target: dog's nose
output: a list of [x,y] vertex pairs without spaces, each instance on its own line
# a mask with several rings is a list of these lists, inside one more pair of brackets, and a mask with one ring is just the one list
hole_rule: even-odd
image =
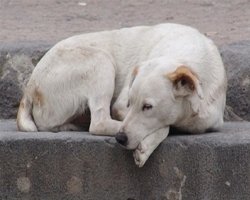
[[124,145],[122,146],[126,146],[127,145],[127,141],[128,139],[125,133],[123,132],[118,132],[115,137],[115,138],[119,144]]

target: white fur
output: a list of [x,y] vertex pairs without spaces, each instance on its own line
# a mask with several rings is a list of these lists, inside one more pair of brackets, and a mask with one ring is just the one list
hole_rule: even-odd
[[[130,149],[136,149],[134,156],[136,164],[141,167],[161,141],[167,137],[170,124],[188,132],[200,133],[220,128],[223,123],[223,114],[225,106],[227,81],[224,67],[218,51],[213,42],[194,29],[186,26],[174,24],[161,24],[156,26],[148,27],[144,26],[104,32],[85,34],[72,37],[58,43],[44,56],[35,68],[29,81],[19,108],[17,123],[20,131],[45,131],[78,130],[76,126],[71,124],[71,120],[80,115],[84,114],[85,110],[89,108],[91,113],[91,122],[89,131],[93,134],[114,135],[119,131],[124,133],[128,139],[126,147]],[[191,82],[186,79],[174,80],[174,74],[185,69],[190,74]],[[112,108],[112,117],[124,121],[122,122],[112,119],[110,115],[110,104]],[[153,107],[145,110],[142,109],[146,103]]]

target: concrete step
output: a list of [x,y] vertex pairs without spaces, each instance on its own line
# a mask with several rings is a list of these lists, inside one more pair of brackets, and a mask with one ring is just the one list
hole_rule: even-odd
[[30,200],[39,199],[49,200],[66,199],[74,200],[78,199],[109,200],[117,199],[126,200],[215,200],[246,200],[250,198],[250,122],[226,122],[221,132],[198,135],[171,135],[156,149],[143,168],[138,168],[134,163],[131,151],[121,148],[112,137],[93,136],[86,132],[67,132],[53,133],[49,132],[29,133],[18,132],[14,120],[0,120],[0,199],[26,199]]

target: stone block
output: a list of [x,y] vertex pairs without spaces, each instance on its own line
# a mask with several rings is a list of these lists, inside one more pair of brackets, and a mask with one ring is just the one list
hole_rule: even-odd
[[[37,63],[41,58],[54,44],[50,42],[38,41],[25,41],[21,42],[4,43],[0,44],[0,90],[2,91],[0,94],[0,119],[16,118],[16,114],[22,94],[32,71]],[[227,71],[229,84],[227,96],[227,102],[228,106],[225,113],[225,121],[239,121],[243,119],[250,121],[250,112],[248,112],[250,108],[250,54],[250,41],[240,41],[230,44],[224,45],[219,48]]]
[[0,46],[0,99],[0,119],[15,118],[21,97],[24,89],[27,83],[31,73],[33,71],[34,67],[41,58],[52,46],[51,42],[39,41],[32,42],[30,41],[21,41],[23,42],[1,43]]
[[220,50],[224,64],[226,68],[228,77],[227,105],[233,108],[234,112],[242,118],[246,120],[250,121],[250,77],[250,41],[240,41],[233,43],[224,45],[220,47]]
[[240,122],[226,123],[221,132],[196,135],[171,135],[156,149],[143,168],[138,168],[134,163],[131,151],[126,150],[119,146],[113,137],[93,136],[86,132],[63,132],[57,133],[45,132],[27,133],[17,132],[15,121],[1,120],[0,127],[0,199],[51,199],[55,200],[68,199],[72,200],[85,199],[96,199],[109,200],[113,199],[136,200],[176,200],[187,199],[198,200],[205,199],[222,200],[249,199],[250,193],[249,187],[250,183],[250,122]]

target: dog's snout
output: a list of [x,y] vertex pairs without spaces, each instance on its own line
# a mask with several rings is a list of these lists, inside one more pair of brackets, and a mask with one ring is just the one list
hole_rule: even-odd
[[123,145],[124,146],[128,145],[127,144],[128,139],[125,133],[123,132],[118,132],[115,137],[115,138],[119,144]]

